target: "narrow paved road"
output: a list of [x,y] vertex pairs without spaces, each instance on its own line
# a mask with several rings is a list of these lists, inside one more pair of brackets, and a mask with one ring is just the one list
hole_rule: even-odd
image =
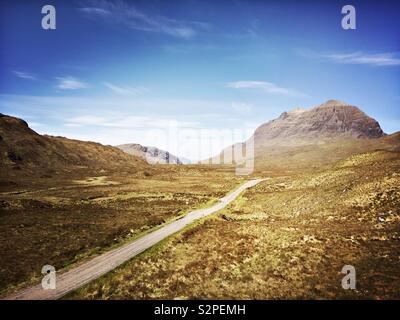
[[23,290],[6,298],[12,300],[34,300],[57,299],[103,275],[164,239],[182,229],[196,220],[216,212],[222,209],[235,199],[246,189],[254,186],[264,180],[258,179],[249,181],[243,184],[234,191],[223,198],[216,204],[209,208],[196,210],[189,213],[184,217],[174,221],[138,239],[120,247],[107,252],[66,272],[57,275],[56,280],[56,289],[50,289],[44,290],[40,284]]

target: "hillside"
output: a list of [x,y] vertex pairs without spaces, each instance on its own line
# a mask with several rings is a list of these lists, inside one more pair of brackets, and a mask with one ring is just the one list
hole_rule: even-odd
[[150,166],[146,162],[139,158],[125,153],[117,148],[110,146],[106,146],[98,143],[73,140],[62,137],[56,137],[39,134],[32,130],[25,121],[15,117],[0,114],[0,160],[1,176],[17,176],[31,174],[40,176],[63,172],[67,173],[77,169],[102,170],[113,170],[121,167],[135,171],[144,169]]

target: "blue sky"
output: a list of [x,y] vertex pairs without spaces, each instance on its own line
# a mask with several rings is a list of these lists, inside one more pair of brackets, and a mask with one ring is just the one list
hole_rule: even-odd
[[[37,132],[111,144],[134,142],[161,147],[189,158],[203,157],[217,152],[221,146],[216,144],[198,154],[198,140],[209,141],[216,130],[228,137],[221,145],[246,138],[259,125],[278,116],[281,112],[298,107],[311,107],[330,99],[338,99],[355,105],[379,121],[385,132],[390,133],[400,130],[400,74],[399,5],[394,1],[170,1],[87,1],[46,1],[56,7],[57,30],[42,30],[41,25],[43,1],[5,1],[0,3],[0,112],[25,118]],[[356,9],[357,30],[344,30],[341,26],[341,7],[351,3]],[[165,141],[165,130],[178,132],[179,142]]]

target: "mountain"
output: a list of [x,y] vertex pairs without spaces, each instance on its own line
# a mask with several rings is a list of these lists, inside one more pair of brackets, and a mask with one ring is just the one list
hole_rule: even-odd
[[155,147],[142,146],[141,144],[126,144],[115,146],[118,148],[129,154],[137,156],[151,164],[182,164],[187,163],[187,159],[183,160],[171,154],[167,151],[162,150]]
[[[254,155],[256,168],[276,168],[313,167],[334,162],[355,153],[364,152],[373,149],[381,148],[390,150],[399,148],[400,141],[395,138],[399,135],[388,136],[383,132],[378,122],[367,115],[357,107],[337,100],[330,100],[322,104],[308,109],[298,108],[288,112],[284,112],[277,118],[259,126],[249,140],[254,139]],[[232,146],[222,150],[221,154],[211,159],[215,164],[218,160],[222,163],[234,162]],[[236,145],[245,149],[246,143],[240,143]]]
[[114,170],[122,168],[135,171],[148,168],[149,166],[146,162],[139,158],[125,153],[119,149],[111,146],[106,146],[98,143],[73,140],[62,137],[56,137],[39,134],[32,130],[25,121],[15,117],[0,114],[0,162],[1,176],[11,176],[28,174],[41,175],[46,175],[55,173],[70,172],[77,170],[85,169],[97,171],[102,170]]
[[307,110],[300,108],[295,109],[289,112],[284,112],[276,119],[262,125],[256,130],[254,136],[256,140],[261,143],[273,144],[285,144],[286,142],[298,144],[300,139],[305,139],[306,141],[315,140],[320,143],[322,139],[357,138],[365,138],[367,139],[383,137],[385,135],[377,121],[371,118],[358,108],[336,100],[330,100],[325,103]]

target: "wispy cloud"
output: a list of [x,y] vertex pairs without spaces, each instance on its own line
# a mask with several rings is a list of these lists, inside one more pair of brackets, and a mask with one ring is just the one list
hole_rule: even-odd
[[272,94],[284,95],[295,96],[304,96],[305,94],[293,89],[281,87],[273,83],[264,81],[238,81],[230,83],[229,83],[225,86],[229,88],[240,89],[255,89],[264,92]]
[[106,122],[106,118],[90,115],[85,115],[81,116],[74,117],[67,119],[65,125],[68,126],[75,126],[94,125],[102,125]]
[[238,102],[233,102],[232,105],[232,107],[236,112],[241,113],[247,113],[251,111],[252,109],[251,105],[247,104],[248,103]]
[[96,7],[82,7],[84,8],[79,8],[80,11],[84,13],[95,15],[106,16],[111,15],[111,12],[105,9]]
[[343,54],[339,53],[329,54],[322,55],[323,58],[329,59],[333,61],[338,63],[349,64],[363,64],[375,66],[396,66],[400,65],[400,58],[396,57],[393,53],[369,54],[365,54],[361,52],[354,52],[356,53]]
[[193,21],[185,21],[177,20],[158,15],[149,15],[139,10],[134,6],[121,1],[90,0],[92,1],[87,1],[87,6],[79,8],[81,12],[91,17],[102,18],[117,23],[121,24],[133,29],[148,32],[161,33],[180,38],[190,38],[200,31],[209,28],[209,24],[203,22]]
[[342,53],[337,52],[329,53],[319,53],[308,50],[299,50],[299,53],[303,56],[311,58],[321,59],[330,61],[335,63],[346,64],[354,64],[376,66],[380,67],[383,66],[400,66],[400,56],[395,53],[376,53],[372,54],[360,52]]
[[59,89],[64,90],[74,90],[87,88],[90,86],[85,82],[81,81],[73,77],[57,77],[56,79],[58,83],[57,83],[56,87]]
[[30,80],[36,80],[36,76],[34,74],[26,72],[18,71],[14,71],[16,70],[12,71],[18,78]]
[[115,93],[117,94],[124,95],[131,95],[138,96],[148,92],[150,90],[144,87],[120,86],[119,86],[106,82],[103,84],[109,89]]
[[174,126],[194,128],[198,127],[199,123],[192,121],[178,121],[173,118],[165,117],[132,116],[124,116],[109,118],[102,117],[91,115],[81,115],[83,116],[74,117],[67,119],[63,126],[71,127],[94,126],[108,127],[117,128],[140,128],[149,129],[160,128],[164,128],[168,127],[172,125]]

